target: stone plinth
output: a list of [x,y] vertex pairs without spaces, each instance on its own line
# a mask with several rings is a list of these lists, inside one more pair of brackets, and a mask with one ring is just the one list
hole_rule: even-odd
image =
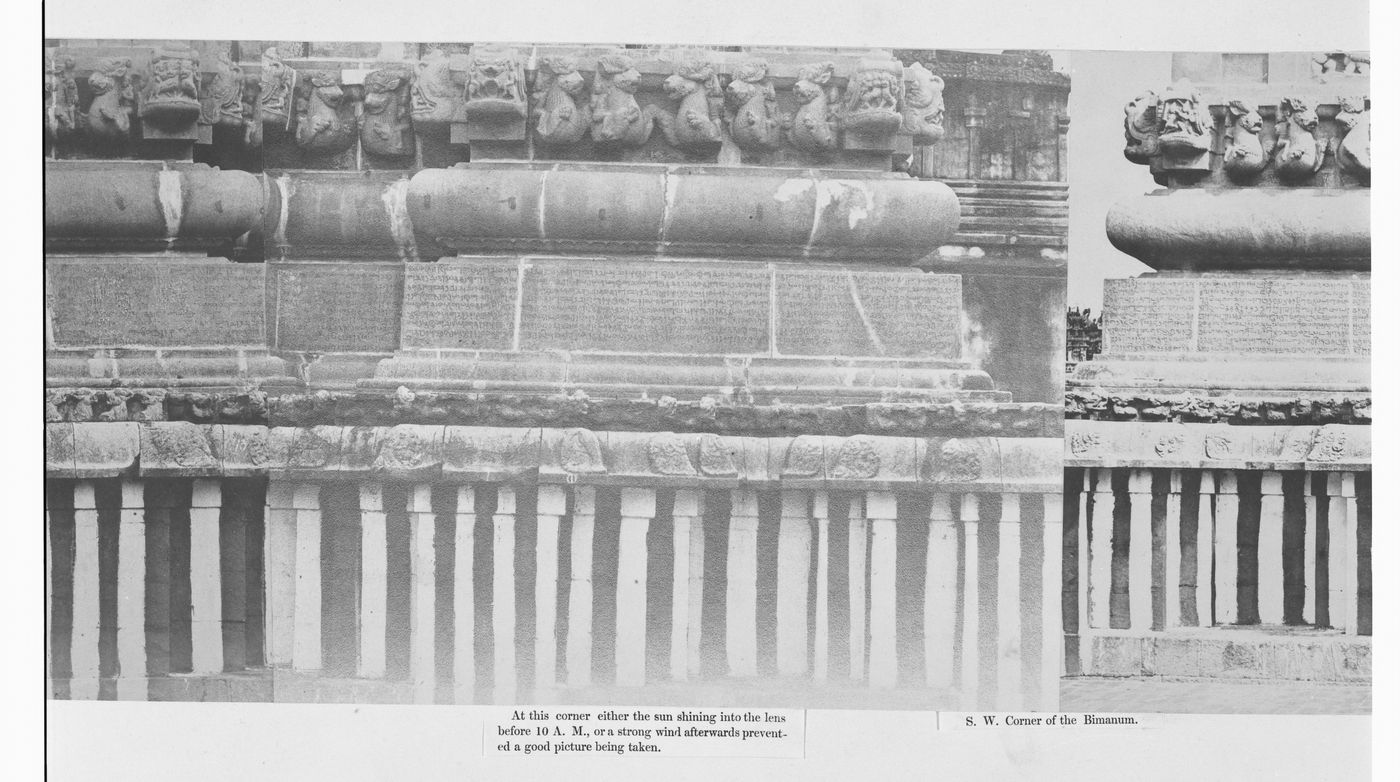
[[47,340],[46,377],[47,385],[210,386],[246,385],[270,378],[289,379],[285,361],[268,356],[263,266],[197,258],[128,257],[124,258],[50,257],[46,269]]
[[957,197],[944,184],[893,174],[859,172],[643,165],[478,163],[418,172],[409,182],[408,213],[418,236],[464,252],[502,251],[638,253],[661,256],[699,255],[842,260],[905,264],[925,255],[953,235],[959,220]]
[[720,393],[773,398],[824,396],[840,399],[933,394],[999,398],[986,374],[960,360],[961,278],[909,270],[887,272],[785,263],[762,264],[694,259],[679,261],[553,257],[464,258],[405,267],[402,348],[394,359],[381,363],[371,385],[445,389],[468,388],[537,393],[567,388],[608,395],[666,394],[684,397]]
[[1370,267],[1370,189],[1262,188],[1186,188],[1162,191],[1121,201],[1112,208],[1107,217],[1107,235],[1115,247],[1157,269],[1338,269],[1368,271]]
[[264,203],[263,188],[258,176],[242,171],[224,171],[201,164],[151,161],[45,161],[45,246],[48,251],[82,251],[201,250],[228,251],[240,236],[261,227]]

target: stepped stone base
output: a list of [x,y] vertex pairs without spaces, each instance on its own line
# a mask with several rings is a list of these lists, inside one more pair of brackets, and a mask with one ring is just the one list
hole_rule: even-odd
[[1342,634],[1336,631],[1300,627],[1239,627],[1187,628],[1164,632],[1098,631],[1080,640],[1090,644],[1087,675],[1130,677],[1183,677],[1228,680],[1270,680],[1368,683],[1372,676],[1372,645],[1370,637]]

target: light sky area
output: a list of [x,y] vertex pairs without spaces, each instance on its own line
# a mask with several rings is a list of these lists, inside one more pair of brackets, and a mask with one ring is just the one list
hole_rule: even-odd
[[1131,277],[1151,269],[1111,246],[1104,230],[1105,216],[1115,201],[1158,188],[1145,166],[1135,165],[1124,159],[1123,106],[1144,89],[1160,91],[1171,82],[1171,53],[1160,52],[1075,51],[1071,63],[1072,84],[1069,99],[1069,188],[1068,305],[1101,309],[1103,279]]

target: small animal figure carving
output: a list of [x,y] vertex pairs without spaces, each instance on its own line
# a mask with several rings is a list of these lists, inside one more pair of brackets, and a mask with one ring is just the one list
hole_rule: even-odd
[[523,118],[527,111],[524,97],[523,68],[517,53],[513,49],[490,46],[474,47],[471,53],[466,93],[466,111],[469,117]]
[[94,96],[86,114],[88,131],[95,139],[111,141],[125,141],[129,136],[135,99],[134,88],[129,79],[130,58],[109,58],[100,62],[96,70],[87,79]]
[[1229,126],[1226,132],[1226,144],[1224,153],[1223,168],[1232,179],[1249,180],[1265,168],[1268,162],[1259,136],[1262,126],[1262,117],[1242,100],[1232,100],[1228,107]]
[[200,116],[199,88],[201,81],[198,57],[194,51],[158,50],[154,55],[149,67],[149,78],[142,92],[141,117],[145,123],[173,131],[179,130],[193,124]]
[[344,151],[352,145],[356,134],[356,120],[353,109],[346,91],[341,85],[338,77],[325,71],[310,74],[308,87],[298,102],[296,141],[302,148],[323,153]]
[[791,91],[801,104],[793,116],[788,133],[789,140],[796,148],[809,152],[820,152],[833,149],[836,145],[837,136],[831,108],[835,98],[831,80],[834,73],[834,65],[831,61],[800,67],[798,78]]
[[536,94],[537,113],[536,130],[541,141],[549,145],[566,145],[580,141],[592,125],[592,110],[584,77],[580,73],[575,59],[567,56],[550,56],[540,62],[541,85]]
[[1336,147],[1336,157],[1339,167],[1369,183],[1371,170],[1371,133],[1370,112],[1363,97],[1351,96],[1343,98],[1337,118],[1338,123],[1347,130]]
[[1281,177],[1293,181],[1301,181],[1309,178],[1319,170],[1323,163],[1327,146],[1325,141],[1318,141],[1314,135],[1318,122],[1316,111],[1305,99],[1294,97],[1285,97],[1279,105],[1277,121],[1275,127],[1277,138],[1273,151],[1276,169]]
[[65,57],[61,59],[51,59],[47,64],[45,76],[45,136],[47,143],[51,144],[69,137],[77,128],[77,114],[78,88],[74,74],[75,63],[72,57]]
[[721,93],[714,65],[706,59],[703,52],[687,52],[676,66],[674,72],[663,81],[663,88],[669,97],[679,103],[673,116],[660,115],[661,127],[669,142],[677,148],[701,152],[715,149],[720,145],[722,136],[717,108],[710,100],[721,98]]
[[1158,109],[1160,133],[1158,141],[1162,149],[1171,151],[1194,152],[1204,152],[1210,149],[1210,125],[1203,119],[1200,107],[1200,94],[1188,80],[1182,79],[1172,85],[1162,94]]
[[1126,104],[1124,110],[1125,147],[1124,155],[1129,161],[1139,164],[1148,164],[1159,152],[1160,123],[1158,110],[1160,101],[1155,92],[1147,91]]
[[291,96],[296,77],[295,71],[284,63],[275,47],[269,47],[261,57],[260,88],[257,101],[263,124],[285,129],[289,126],[291,110]]
[[640,74],[634,67],[630,57],[619,50],[602,55],[598,60],[592,90],[591,108],[593,128],[592,135],[595,142],[602,144],[635,147],[645,144],[650,137],[654,120],[651,114],[643,112],[635,97]]
[[918,62],[904,69],[903,131],[912,135],[914,143],[920,145],[933,144],[943,137],[945,106],[943,96],[944,80]]
[[400,157],[414,154],[415,146],[410,116],[411,112],[408,97],[408,76],[406,71],[385,69],[372,72],[366,77],[362,123],[360,133],[362,146],[368,153],[391,157]]
[[410,96],[413,122],[423,124],[445,124],[453,121],[457,106],[456,94],[460,89],[454,90],[450,73],[450,57],[440,49],[432,49],[417,62],[412,81]]
[[731,136],[736,144],[743,149],[756,152],[775,149],[779,146],[781,139],[781,123],[777,113],[776,92],[768,76],[768,66],[765,60],[750,60],[737,67],[725,92],[730,114],[729,127]]

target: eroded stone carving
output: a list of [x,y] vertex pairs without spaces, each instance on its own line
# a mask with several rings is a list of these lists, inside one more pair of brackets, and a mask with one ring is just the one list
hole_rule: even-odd
[[649,439],[646,447],[649,464],[653,472],[662,475],[696,475],[696,470],[690,459],[684,439],[677,435],[668,433],[656,435]]
[[1259,135],[1262,128],[1262,117],[1244,101],[1234,100],[1229,103],[1223,167],[1226,173],[1234,179],[1245,180],[1254,177],[1269,164]]
[[1339,166],[1344,170],[1369,182],[1371,171],[1371,132],[1370,111],[1366,106],[1365,97],[1349,96],[1342,99],[1339,112],[1336,119],[1346,131],[1337,144],[1335,155]]
[[1341,460],[1347,455],[1348,447],[1346,435],[1336,430],[1324,430],[1317,437],[1307,457],[1309,461],[1335,462]]
[[944,80],[916,61],[913,65],[904,68],[903,131],[912,135],[914,143],[920,145],[932,144],[943,138],[945,106],[943,96]]
[[674,115],[660,114],[658,118],[667,140],[676,148],[698,152],[715,151],[721,143],[720,116],[717,104],[722,95],[714,65],[703,51],[686,51],[676,65],[672,74],[663,81],[663,88],[670,98],[678,102]]
[[1205,438],[1203,443],[1205,456],[1209,459],[1217,460],[1228,459],[1234,454],[1234,444],[1229,438],[1222,435],[1210,435]]
[[1319,141],[1314,135],[1319,119],[1314,108],[1307,100],[1297,97],[1285,97],[1279,104],[1277,121],[1275,127],[1277,138],[1273,151],[1276,168],[1281,177],[1295,181],[1308,178],[1318,171],[1323,163],[1327,145],[1325,141]]
[[456,117],[458,89],[455,89],[451,77],[449,55],[440,49],[433,49],[423,56],[416,64],[412,80],[411,97],[412,122],[423,124],[447,124]]
[[1370,63],[1369,53],[1338,52],[1321,52],[1314,55],[1312,60],[1314,73],[1324,78],[1330,75],[1363,75],[1369,73]]
[[86,113],[88,133],[97,140],[122,141],[127,140],[130,131],[135,99],[134,88],[129,79],[131,64],[130,58],[109,58],[101,61],[94,72],[88,78],[88,83],[94,95]]
[[726,476],[734,476],[738,474],[735,458],[736,454],[724,442],[717,434],[700,434],[699,439],[699,455],[700,471],[707,476],[719,477]]
[[788,446],[784,462],[783,477],[813,477],[820,473],[823,465],[824,451],[820,437],[805,435],[793,439]]
[[496,46],[479,46],[472,49],[468,62],[468,72],[464,110],[468,121],[490,124],[508,124],[523,120],[527,111],[524,92],[525,86],[523,64],[518,53],[513,49]]
[[836,463],[830,475],[835,479],[865,479],[873,477],[879,472],[881,460],[871,438],[864,435],[857,435],[848,438],[843,442],[837,455]]
[[285,129],[289,127],[291,114],[291,97],[296,78],[296,72],[284,63],[275,47],[270,47],[261,55],[261,67],[257,103],[260,116],[263,124]]
[[245,121],[243,97],[244,78],[242,69],[225,54],[220,54],[208,91],[210,99],[202,118],[203,122],[213,125],[221,125],[242,128]]
[[903,123],[903,117],[899,110],[903,89],[903,68],[897,61],[863,60],[847,87],[842,126],[848,137],[848,147],[854,142],[863,148],[878,148],[892,144],[892,137]]
[[353,105],[337,74],[324,72],[311,72],[307,77],[307,84],[298,100],[296,139],[298,145],[304,149],[325,153],[341,152],[353,144],[356,133],[356,119]]
[[142,92],[140,115],[144,123],[172,133],[190,129],[200,116],[199,88],[201,81],[198,56],[193,50],[163,50],[155,51],[150,63],[148,78]]
[[938,452],[935,474],[940,481],[963,482],[971,482],[980,479],[982,475],[982,465],[980,457],[976,450],[957,440],[950,440],[943,443]]
[[77,128],[78,88],[74,74],[75,62],[71,57],[49,59],[46,63],[45,84],[45,129],[46,141],[51,144],[69,137]]
[[1210,150],[1210,124],[1202,115],[1201,96],[1189,80],[1182,79],[1170,86],[1161,96],[1158,110],[1160,133],[1158,141],[1162,151],[1181,153],[1198,153]]
[[820,152],[834,149],[837,141],[836,126],[832,114],[832,106],[835,101],[835,88],[830,84],[834,71],[834,65],[831,61],[800,67],[798,79],[791,90],[800,104],[794,116],[788,133],[789,141],[799,149],[810,152]]
[[590,474],[606,472],[602,457],[601,447],[596,434],[587,429],[573,428],[565,432],[557,447],[557,455],[562,469],[569,473],[582,474]]
[[631,58],[621,51],[617,50],[603,55],[598,59],[593,86],[592,108],[593,140],[601,144],[633,147],[643,145],[650,137],[653,121],[650,115],[643,112],[635,97],[640,73],[634,68]]
[[540,63],[540,84],[535,96],[537,117],[536,131],[541,142],[550,145],[572,144],[582,139],[592,125],[592,108],[584,78],[578,70],[577,61],[571,57],[561,55],[546,57]]
[[393,69],[385,69],[372,72],[365,77],[365,95],[360,130],[361,144],[367,152],[381,156],[398,157],[413,155],[415,150],[409,101],[409,78],[406,72]]
[[1075,455],[1084,455],[1097,450],[1102,447],[1102,439],[1100,435],[1096,433],[1087,433],[1082,432],[1073,434],[1069,439],[1071,453]]
[[1155,92],[1147,91],[1126,104],[1124,110],[1125,145],[1124,156],[1132,162],[1139,164],[1147,164],[1159,151],[1160,126],[1158,113],[1159,99]]
[[1185,442],[1185,437],[1181,434],[1168,434],[1160,437],[1154,448],[1157,455],[1164,457],[1176,454],[1181,450]]
[[735,69],[732,80],[726,88],[725,93],[730,114],[729,132],[736,145],[748,151],[757,152],[776,149],[781,141],[781,123],[777,111],[776,92],[769,77],[767,62],[760,59],[745,61]]

